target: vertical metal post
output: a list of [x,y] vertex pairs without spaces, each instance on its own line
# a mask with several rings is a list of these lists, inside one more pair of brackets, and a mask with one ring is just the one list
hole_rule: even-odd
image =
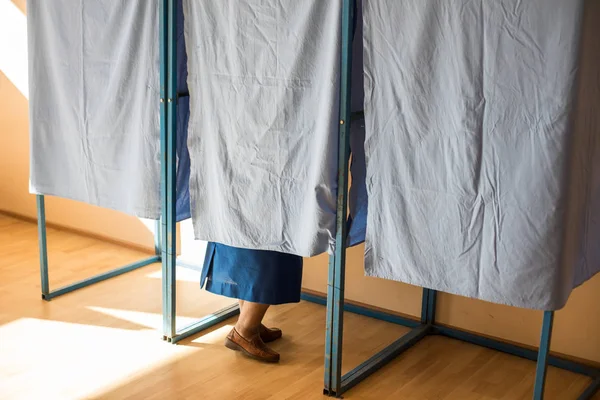
[[421,324],[434,324],[435,322],[436,303],[437,297],[437,291],[435,290],[424,288],[422,295]]
[[46,299],[50,292],[49,289],[48,261],[47,250],[46,223],[45,208],[45,200],[44,195],[36,195],[37,211],[38,235],[39,248],[40,268],[42,298]]
[[538,353],[536,373],[533,400],[543,400],[547,370],[553,324],[554,315],[554,311],[545,311],[543,321],[540,345]]
[[155,254],[159,256],[160,256],[162,252],[161,239],[161,223],[162,225],[161,219],[159,219],[155,221],[154,240]]
[[428,300],[427,322],[428,324],[432,325],[435,323],[435,319],[437,302],[437,291],[435,290],[429,289],[428,294],[429,299]]
[[176,155],[177,107],[177,66],[176,25],[176,8],[175,0],[168,0],[167,7],[167,106],[167,155],[166,159],[167,167],[167,177],[166,181],[167,187],[166,199],[167,239],[165,244],[166,248],[167,284],[168,295],[167,300],[167,317],[169,321],[169,338],[175,337],[176,333]]
[[167,310],[168,298],[170,295],[167,284],[167,249],[166,245],[167,241],[167,149],[167,124],[168,120],[166,104],[167,98],[167,38],[168,34],[167,29],[167,0],[160,0],[159,7],[159,35],[160,57],[160,140],[161,162],[161,227],[160,232],[162,271],[162,304],[163,326],[163,338],[168,339],[170,331],[170,323]]
[[428,324],[429,298],[430,298],[429,293],[430,290],[426,288],[423,288],[422,294],[422,298],[421,319],[421,323],[423,324]]
[[329,258],[328,269],[328,280],[326,306],[326,330],[325,353],[324,384],[324,393],[328,394],[334,390],[332,385],[333,383],[331,374],[333,369],[332,364],[334,362],[332,349],[333,343],[333,330],[335,309],[338,305],[335,304],[334,297],[335,273],[337,272],[335,266],[335,255],[331,254]]
[[328,284],[326,346],[327,353],[325,357],[325,392],[341,395],[342,375],[342,353],[345,271],[347,224],[347,207],[350,142],[349,138],[351,117],[350,99],[351,91],[352,40],[355,0],[342,0],[340,79],[340,94],[338,158],[338,174],[336,220],[336,237],[334,254],[329,264],[330,268]]

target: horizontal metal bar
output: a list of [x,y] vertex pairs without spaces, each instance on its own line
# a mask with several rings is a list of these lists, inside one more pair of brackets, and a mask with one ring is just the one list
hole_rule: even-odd
[[338,397],[380,369],[403,352],[410,348],[430,333],[432,329],[432,325],[421,325],[415,328],[405,335],[342,377],[342,386],[341,393],[333,394]]
[[593,382],[588,387],[578,398],[577,400],[591,400],[594,395],[598,392],[600,391],[600,377]]
[[132,271],[160,261],[161,260],[160,256],[153,256],[151,257],[104,273],[103,273],[67,286],[61,288],[42,296],[44,300],[49,300],[74,291],[78,289],[92,285],[106,280]]
[[[375,310],[365,307],[352,304],[344,303],[344,311],[350,312],[356,314],[365,316],[391,323],[411,328],[415,328],[422,325],[419,321],[404,317],[380,311]],[[322,305],[326,305],[326,297],[302,292],[301,299],[310,302]]]
[[209,328],[239,314],[239,304],[234,304],[204,317],[196,322],[188,326],[177,332],[176,336],[167,339],[174,344],[182,340]]
[[[537,361],[538,352],[535,350],[512,344],[474,334],[456,329],[437,325],[434,328],[434,333],[495,350],[533,361]],[[600,369],[555,356],[551,355],[548,358],[548,365],[570,371],[579,374],[597,378],[600,374]]]
[[[379,369],[392,359],[416,343],[427,334],[438,334],[523,358],[533,361],[537,360],[538,352],[534,350],[452,328],[436,325],[422,325],[418,321],[352,304],[344,304],[344,310],[350,312],[388,322],[413,328],[412,331],[379,353],[344,376],[342,380],[342,387],[339,394],[328,390],[327,395],[338,397]],[[600,391],[600,369],[556,356],[550,355],[547,360],[549,365],[579,374],[597,378],[577,400],[590,400],[596,392]],[[326,297],[308,293],[301,293],[302,300],[326,306]]]

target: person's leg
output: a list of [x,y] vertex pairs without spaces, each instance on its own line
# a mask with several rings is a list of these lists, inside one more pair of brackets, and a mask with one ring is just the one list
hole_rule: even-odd
[[240,314],[238,321],[235,327],[239,334],[249,339],[260,333],[260,329],[262,324],[262,320],[270,305],[256,303],[245,301],[240,301],[241,305]]
[[[261,322],[259,329],[260,336],[264,343],[269,343],[277,340],[282,337],[282,331],[277,328],[268,328]],[[243,300],[238,300],[239,304],[240,314],[242,314],[245,301]]]
[[225,346],[236,351],[241,351],[250,357],[260,361],[269,362],[278,362],[280,358],[279,354],[266,346],[261,336],[262,320],[270,305],[251,302],[247,301],[241,303],[241,310],[239,319],[232,331],[228,335],[225,342]]

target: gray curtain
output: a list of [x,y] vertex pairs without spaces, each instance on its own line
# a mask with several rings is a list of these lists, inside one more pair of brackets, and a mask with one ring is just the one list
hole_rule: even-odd
[[120,211],[136,216],[157,219],[160,212],[159,190],[160,184],[159,91],[158,3],[154,0],[29,0],[27,5],[30,79],[30,128],[31,150],[30,189],[32,193],[58,196]]
[[366,244],[366,274],[503,304],[536,309],[558,309],[564,305],[573,287],[600,271],[600,124],[598,120],[600,87],[598,29],[599,3],[584,0],[503,0],[485,1],[455,0],[369,0],[364,2],[365,46],[365,89],[367,186],[369,198]]
[[184,0],[185,34],[189,64],[190,117],[188,139],[191,164],[190,193],[196,238],[237,247],[278,251],[308,257],[327,251],[331,244],[335,230],[337,142],[341,0],[282,0],[273,2],[244,0]]

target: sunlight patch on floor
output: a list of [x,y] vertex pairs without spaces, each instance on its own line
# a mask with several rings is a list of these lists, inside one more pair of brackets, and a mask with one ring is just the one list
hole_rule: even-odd
[[192,341],[192,343],[205,344],[222,344],[224,341],[228,333],[233,329],[233,325],[225,325],[211,332],[203,334],[197,338]]
[[201,349],[196,347],[174,346],[162,341],[155,331],[137,331],[28,318],[23,318],[0,327],[0,391],[3,399],[76,399],[89,397],[123,385],[163,365],[173,362]]
[[[160,337],[156,332],[162,331],[162,314],[125,310],[91,306],[86,307],[93,311],[107,315],[119,319],[137,324],[149,328],[155,332],[155,336]],[[180,327],[189,326],[195,322],[200,318],[194,318],[177,316],[177,326]]]
[[[200,272],[195,270],[190,269],[188,268],[178,267],[176,271],[176,281],[191,282],[200,284]],[[162,273],[160,269],[151,273],[147,275],[148,278],[157,279],[162,279]]]

